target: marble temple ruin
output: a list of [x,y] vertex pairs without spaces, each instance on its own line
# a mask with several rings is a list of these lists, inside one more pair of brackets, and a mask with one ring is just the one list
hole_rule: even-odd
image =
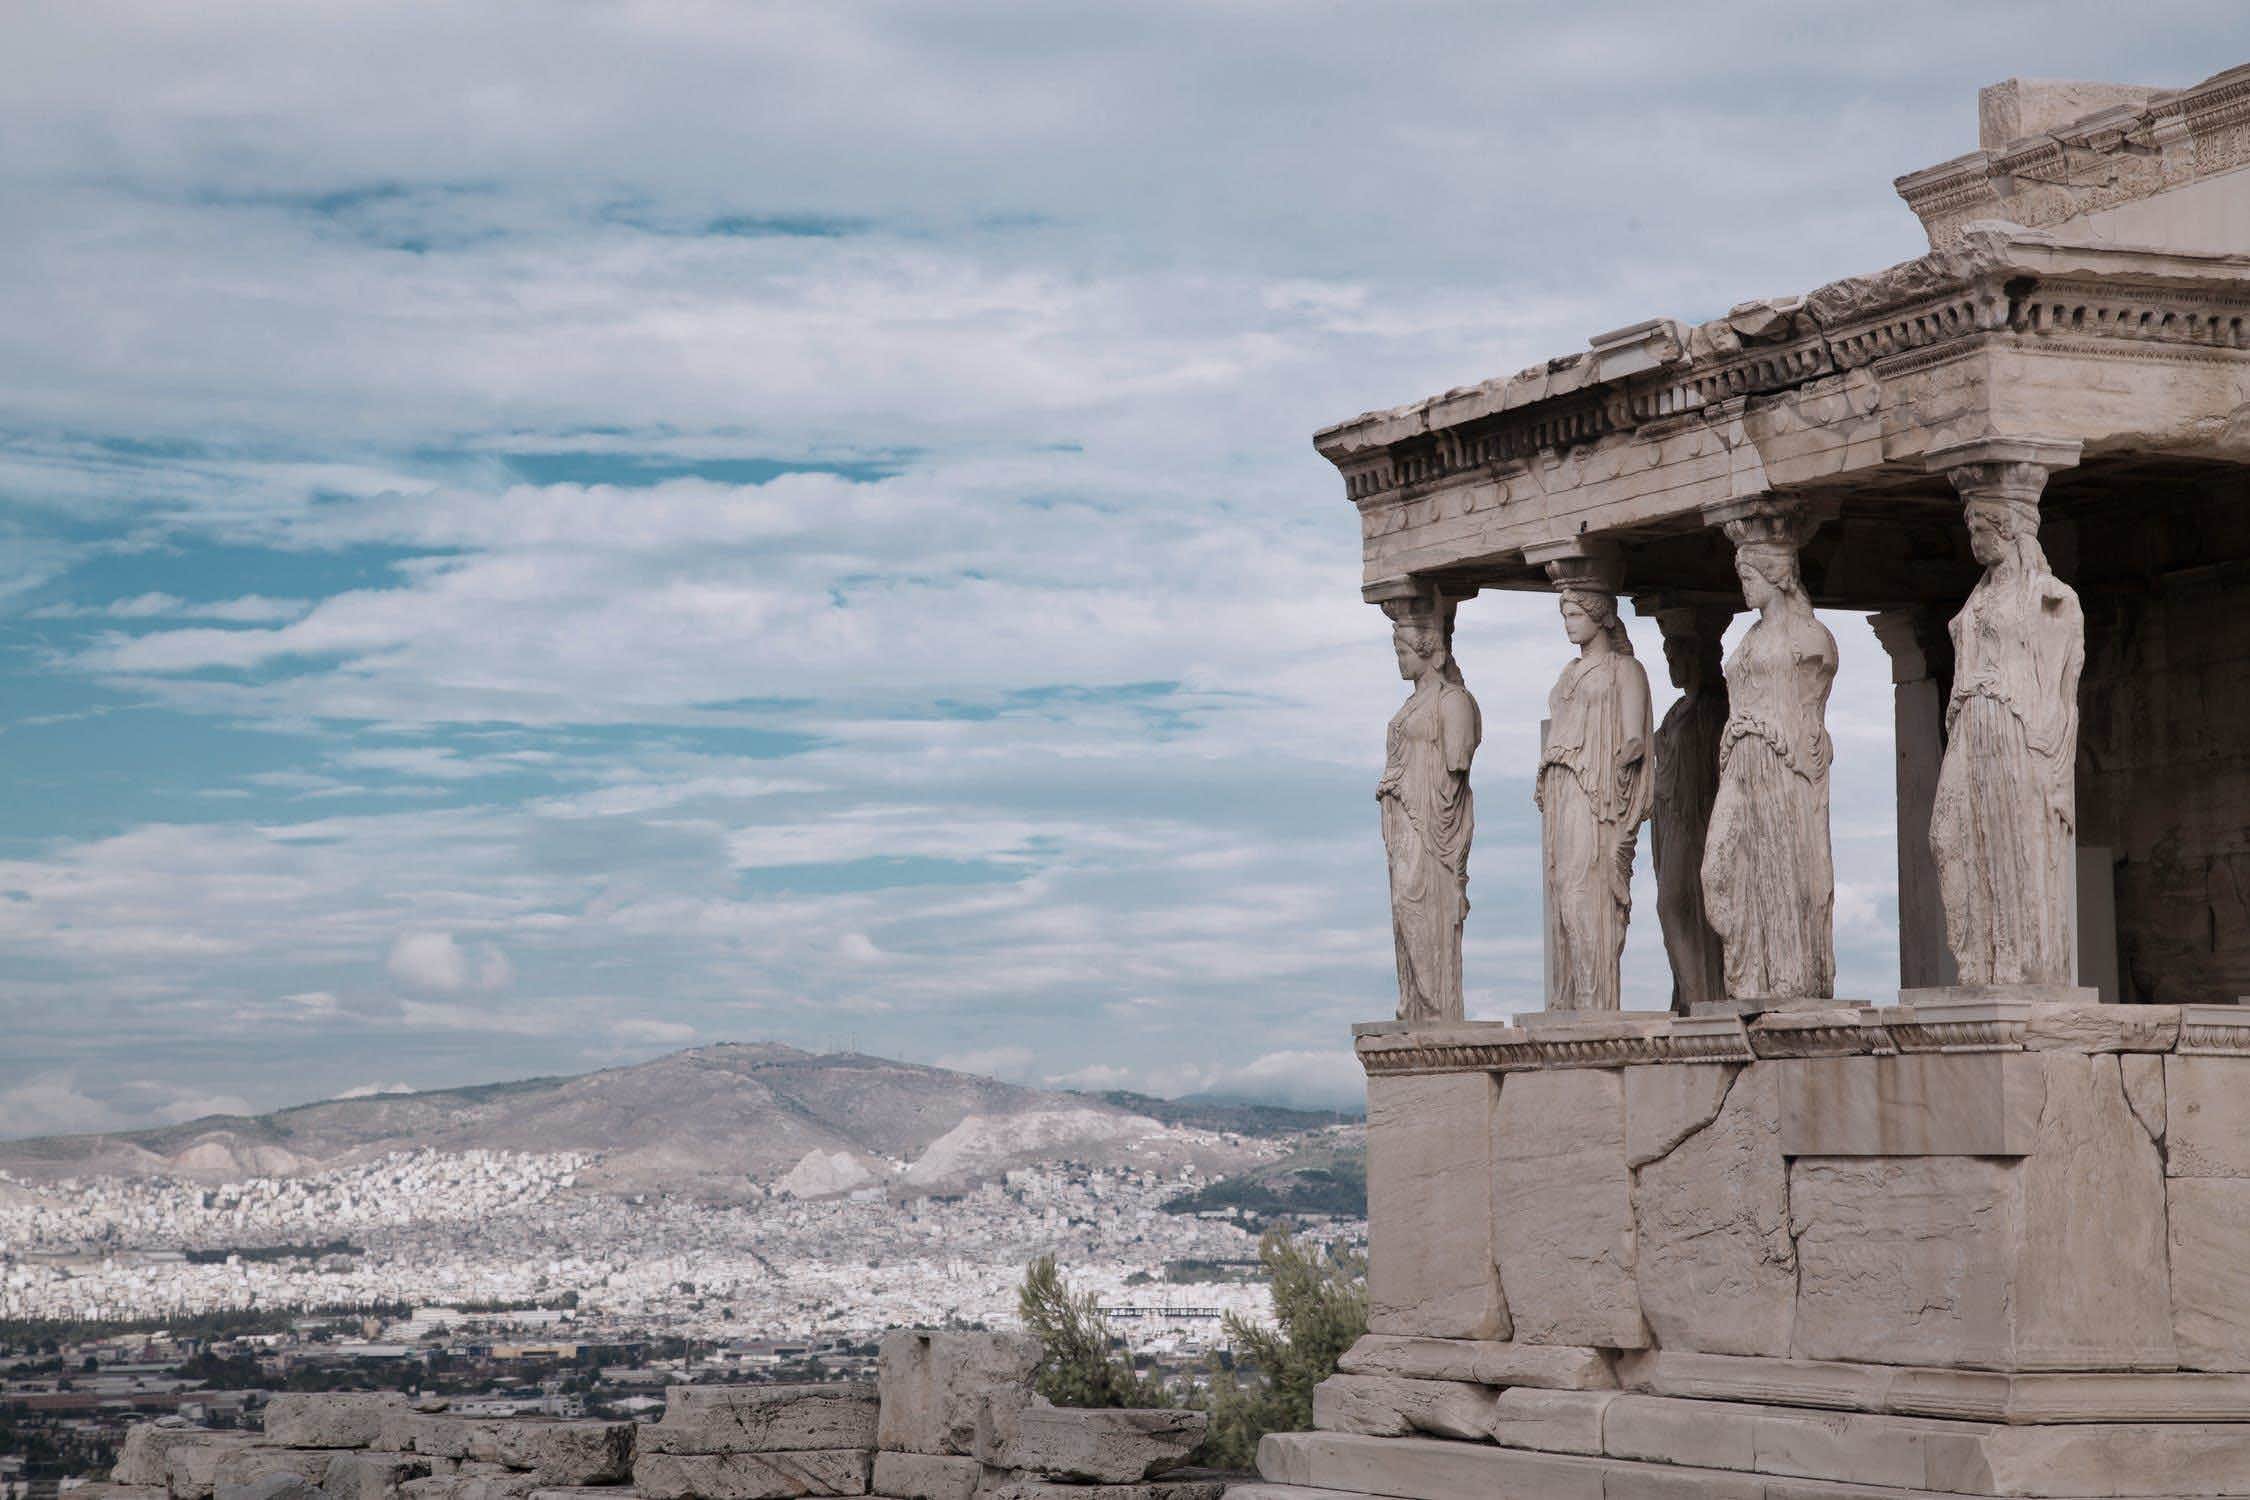
[[[1402,993],[1399,1017],[1356,1029],[1369,1089],[1370,1331],[1319,1392],[1315,1432],[1269,1435],[1244,1500],[1555,1500],[1559,1497],[2250,1496],[2250,1008],[2250,692],[2250,254],[2250,66],[2177,90],[2015,80],[1982,92],[1980,149],[1897,180],[1930,239],[1927,256],[1690,326],[1660,318],[1594,337],[1588,350],[1318,433],[1362,521],[1365,597],[1390,615],[1414,695],[1393,725],[1382,794]],[[1550,694],[1535,773],[1543,850],[1547,1009],[1508,1020],[1465,1020],[1461,987],[1476,683],[1500,669],[1451,657],[1455,612],[1495,588],[1552,592],[1575,656]],[[1896,1004],[1836,997],[1826,707],[1842,646],[1815,610],[1870,615],[1895,683],[1900,972]],[[1620,1010],[1620,957],[1639,850],[1653,853],[1672,1009]],[[1681,699],[1659,723],[1618,614],[1654,616]],[[1720,633],[1754,612],[1722,664]]]

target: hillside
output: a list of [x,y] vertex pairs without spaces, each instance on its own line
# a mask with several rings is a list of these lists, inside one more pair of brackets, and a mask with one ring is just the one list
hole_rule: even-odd
[[1025,1088],[970,1074],[849,1053],[815,1054],[776,1044],[721,1044],[584,1075],[327,1101],[252,1117],[214,1116],[152,1130],[0,1142],[0,1170],[34,1182],[67,1176],[164,1174],[213,1181],[317,1171],[413,1149],[591,1153],[602,1158],[581,1180],[586,1187],[616,1193],[667,1191],[724,1199],[767,1186],[812,1198],[869,1186],[925,1192],[980,1181],[1026,1161],[1058,1158],[1237,1171],[1273,1157],[1286,1133],[1328,1125],[1334,1115],[1267,1108],[1202,1110],[1134,1096],[1089,1096]]

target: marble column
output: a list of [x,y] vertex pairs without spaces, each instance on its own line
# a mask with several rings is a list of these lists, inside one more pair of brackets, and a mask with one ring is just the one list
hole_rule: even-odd
[[1543,884],[1549,973],[1548,1010],[1618,1010],[1621,1005],[1621,955],[1631,908],[1631,877],[1640,824],[1648,819],[1654,791],[1649,688],[1618,610],[1619,569],[1615,553],[1597,542],[1574,541],[1526,551],[1527,560],[1543,563],[1555,589],[1564,633],[1578,651],[1551,690],[1533,796],[1541,815]]
[[1672,974],[1672,1010],[1685,1016],[1695,1005],[1725,1000],[1722,947],[1706,913],[1701,871],[1712,804],[1717,794],[1719,751],[1729,711],[1721,639],[1735,612],[1729,605],[1679,603],[1660,596],[1636,599],[1636,609],[1656,620],[1662,633],[1670,681],[1681,693],[1655,730],[1653,749],[1655,786],[1650,841],[1657,887],[1657,913]]
[[2033,439],[1984,439],[1929,454],[1925,464],[1948,478],[1962,500],[1973,555],[1986,570],[1950,626],[1955,668],[1945,713],[1946,745],[1928,826],[1949,943],[1963,986],[2073,987],[2077,970],[2075,765],[2085,626],[2076,593],[2055,576],[2039,543],[2039,505],[2050,471],[2076,464],[2079,444]]
[[1467,908],[1467,862],[1475,823],[1469,771],[1481,734],[1481,714],[1451,655],[1455,599],[1412,579],[1364,591],[1390,617],[1399,672],[1413,689],[1387,728],[1385,769],[1376,791],[1388,866],[1399,994],[1398,1019],[1421,1025],[1461,1021],[1465,1014],[1462,980],[1462,940]]
[[1724,663],[1730,710],[1721,741],[1719,778],[1701,870],[1709,922],[1721,937],[1727,1001],[1746,1010],[1834,995],[1833,870],[1829,824],[1831,747],[1824,711],[1837,666],[1835,639],[1816,617],[1799,572],[1799,552],[1822,516],[1804,503],[1761,495],[1705,508],[1705,520],[1722,526],[1735,549],[1736,570],[1746,604],[1760,615]]
[[1944,710],[1952,655],[1943,613],[1925,606],[1874,613],[1869,620],[1890,661],[1894,693],[1895,780],[1900,982],[1905,989],[1954,985],[1956,968],[1945,938],[1944,912],[1929,837],[1930,821],[1944,749]]

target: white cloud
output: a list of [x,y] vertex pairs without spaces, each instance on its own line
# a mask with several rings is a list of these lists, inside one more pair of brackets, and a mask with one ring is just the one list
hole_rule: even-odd
[[453,994],[473,988],[489,991],[504,989],[514,982],[514,968],[504,953],[490,944],[479,945],[472,951],[463,947],[450,932],[402,933],[392,945],[385,967],[393,977],[410,986],[430,992]]
[[122,1123],[115,1108],[78,1090],[74,1076],[67,1072],[36,1075],[0,1091],[0,1138],[10,1138],[108,1130]]
[[443,993],[452,993],[468,988],[470,973],[468,957],[449,932],[401,934],[392,946],[386,967],[395,978],[416,988]]

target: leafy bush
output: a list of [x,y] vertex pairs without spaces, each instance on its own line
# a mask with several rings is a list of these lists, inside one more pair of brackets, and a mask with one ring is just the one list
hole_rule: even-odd
[[1093,1292],[1072,1292],[1051,1253],[1031,1262],[1019,1294],[1019,1312],[1025,1331],[1041,1345],[1043,1357],[1033,1382],[1037,1392],[1058,1406],[1095,1407],[1171,1407],[1178,1403],[1159,1381],[1136,1371],[1112,1334]]
[[1338,1359],[1366,1330],[1365,1266],[1363,1257],[1299,1246],[1284,1230],[1269,1230],[1261,1239],[1260,1256],[1271,1284],[1276,1325],[1267,1329],[1229,1312],[1224,1325],[1234,1351],[1233,1369],[1213,1365],[1210,1392],[1211,1425],[1202,1454],[1206,1463],[1230,1469],[1253,1468],[1258,1439],[1268,1432],[1311,1429],[1313,1387],[1335,1372]]

